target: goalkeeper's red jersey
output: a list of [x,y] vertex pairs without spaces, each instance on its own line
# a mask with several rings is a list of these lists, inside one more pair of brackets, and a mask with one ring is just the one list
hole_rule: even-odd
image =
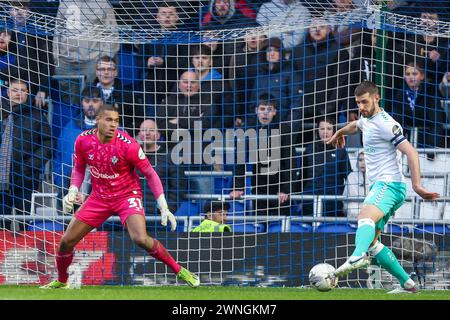
[[160,180],[139,144],[131,137],[127,133],[117,130],[115,137],[109,142],[104,144],[97,138],[97,128],[82,132],[76,139],[74,149],[74,165],[71,178],[71,184],[80,188],[84,178],[86,167],[89,166],[91,176],[92,188],[91,195],[102,200],[107,199],[116,199],[132,195],[142,197],[142,193],[139,181],[139,176],[135,170],[136,168],[140,170],[148,180],[148,183],[156,199],[163,193],[162,185]]

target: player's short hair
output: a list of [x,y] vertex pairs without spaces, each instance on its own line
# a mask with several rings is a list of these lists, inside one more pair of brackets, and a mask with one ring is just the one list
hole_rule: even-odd
[[371,95],[379,94],[379,92],[378,88],[373,82],[369,81],[363,81],[357,86],[354,92],[354,95],[357,96],[361,96],[367,93],[368,93]]
[[228,211],[230,207],[230,205],[228,202],[216,201],[212,201],[205,203],[205,204],[203,208],[205,214],[219,211],[226,210]]
[[104,112],[109,111],[114,111],[118,113],[119,113],[119,111],[117,107],[113,105],[109,104],[103,104],[100,108],[97,113],[97,116],[101,116]]

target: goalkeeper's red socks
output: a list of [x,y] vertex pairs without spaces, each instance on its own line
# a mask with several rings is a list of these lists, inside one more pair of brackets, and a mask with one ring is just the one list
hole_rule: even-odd
[[56,263],[58,274],[58,281],[62,282],[63,283],[67,283],[67,282],[69,275],[67,272],[68,269],[73,260],[74,254],[73,250],[69,252],[58,252],[56,256]]
[[153,245],[152,249],[147,251],[151,256],[160,261],[161,261],[171,268],[176,275],[181,269],[181,267],[174,259],[166,249],[158,240],[154,239],[153,240]]

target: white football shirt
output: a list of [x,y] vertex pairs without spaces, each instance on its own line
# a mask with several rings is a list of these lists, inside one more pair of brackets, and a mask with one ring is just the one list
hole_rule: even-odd
[[358,128],[362,131],[366,166],[366,173],[370,186],[377,181],[388,182],[404,182],[405,179],[403,175],[400,161],[402,153],[395,148],[406,140],[403,134],[403,130],[398,122],[395,121],[388,113],[382,110],[371,118],[360,117],[357,123]]

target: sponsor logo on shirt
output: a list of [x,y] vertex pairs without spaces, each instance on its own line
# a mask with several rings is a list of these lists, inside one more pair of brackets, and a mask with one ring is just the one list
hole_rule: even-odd
[[94,178],[109,179],[115,179],[119,177],[119,174],[117,173],[115,173],[111,175],[103,173],[100,173],[97,168],[93,167],[91,167],[91,174]]
[[364,150],[365,153],[371,153],[371,154],[376,152],[376,149],[373,147],[365,147]]

